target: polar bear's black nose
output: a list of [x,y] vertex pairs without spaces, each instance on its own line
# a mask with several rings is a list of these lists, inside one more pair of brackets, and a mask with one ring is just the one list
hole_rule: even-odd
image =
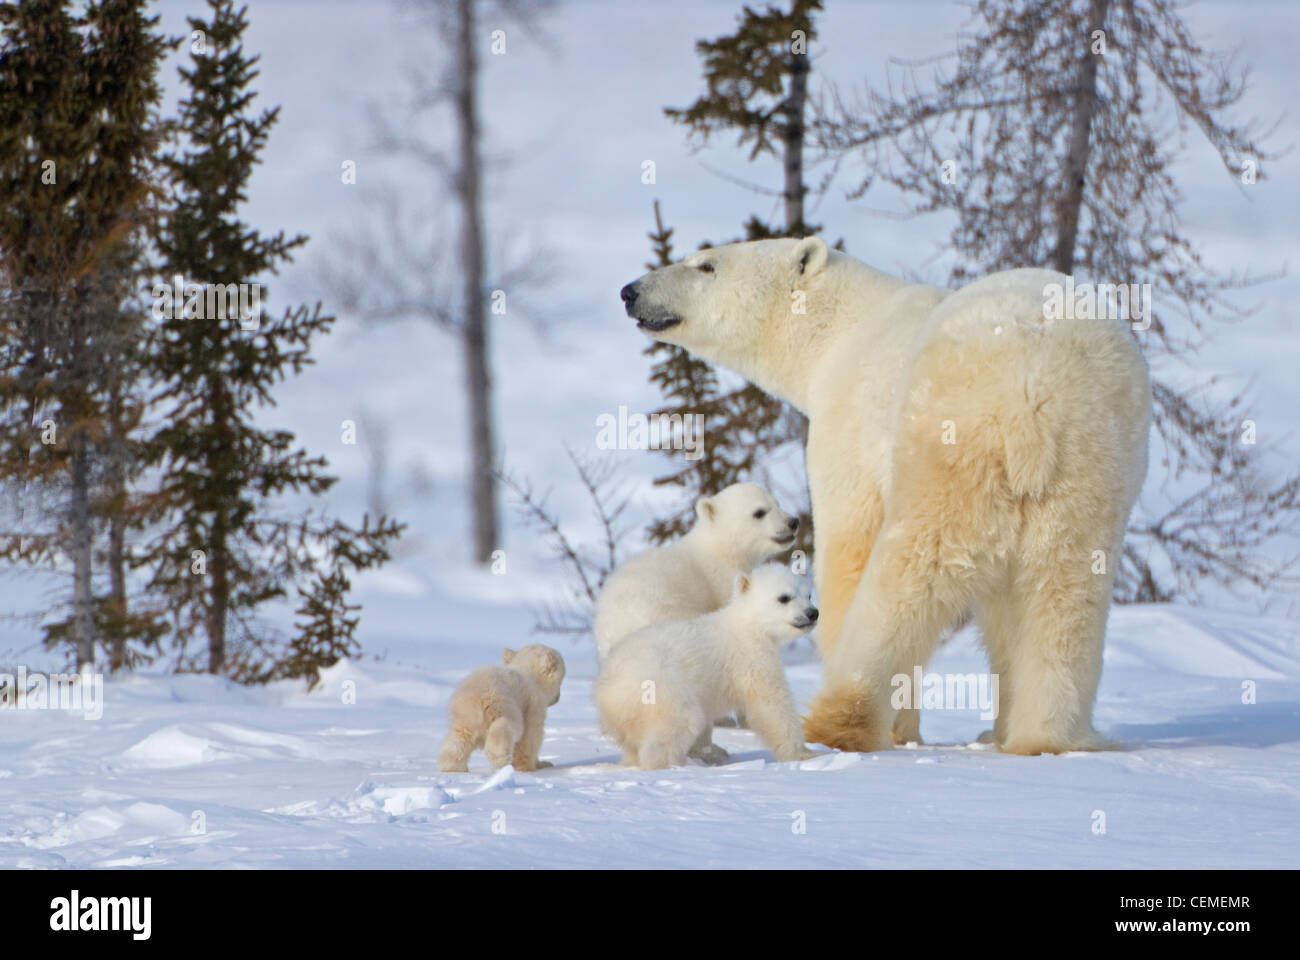
[[622,301],[629,307],[634,303],[637,298],[637,292],[635,288],[635,283],[629,283],[621,289],[620,294]]
[[806,615],[810,621],[815,622],[819,619],[819,610],[815,607],[809,607],[806,611]]
[[791,531],[797,530],[799,523],[799,519],[796,517],[792,517],[788,519],[787,524]]

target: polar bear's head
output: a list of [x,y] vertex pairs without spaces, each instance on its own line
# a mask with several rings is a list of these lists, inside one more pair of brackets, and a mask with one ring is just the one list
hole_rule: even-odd
[[524,647],[518,651],[507,648],[503,650],[502,659],[503,663],[533,678],[542,689],[550,705],[554,705],[560,697],[560,689],[565,673],[565,663],[559,652],[545,645],[533,644]]
[[657,340],[682,346],[692,353],[737,370],[762,386],[764,369],[756,369],[756,357],[766,367],[789,351],[807,347],[809,330],[828,319],[819,315],[821,305],[834,303],[835,297],[817,297],[817,290],[832,254],[822,238],[810,237],[799,239],[772,239],[737,243],[701,250],[672,265],[657,269],[622,287],[621,296],[627,315],[637,321],[637,327]]
[[819,612],[812,602],[811,587],[806,578],[797,575],[781,564],[767,562],[750,573],[737,575],[731,606],[743,615],[748,623],[768,639],[783,643],[788,642],[808,632],[817,622]]
[[737,483],[729,486],[713,496],[700,498],[695,506],[697,537],[703,536],[723,554],[732,556],[740,569],[747,570],[789,548],[793,542],[799,523],[799,519],[783,511],[775,498],[763,488],[750,483]]

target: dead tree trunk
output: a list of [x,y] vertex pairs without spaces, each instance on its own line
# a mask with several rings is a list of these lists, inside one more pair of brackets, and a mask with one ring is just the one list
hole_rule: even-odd
[[[230,595],[228,541],[230,534],[227,524],[227,517],[219,505],[214,511],[210,543],[207,550],[209,564],[205,573],[212,578],[209,608],[206,619],[209,653],[208,672],[215,675],[224,671],[226,660],[226,633]],[[217,383],[212,394],[212,413],[214,428],[229,444],[230,440],[230,423],[229,396],[223,386]],[[210,465],[210,476],[222,476],[226,465],[222,460],[228,452],[219,448],[215,455],[218,460]]]
[[1110,0],[1092,0],[1088,16],[1087,35],[1084,39],[1084,54],[1080,61],[1072,119],[1070,144],[1066,159],[1066,177],[1056,219],[1059,230],[1057,244],[1052,256],[1052,265],[1059,273],[1072,273],[1081,212],[1085,193],[1086,175],[1091,146],[1091,128],[1096,105],[1097,57],[1103,54],[1092,52],[1094,34],[1103,30]]
[[92,530],[90,510],[90,470],[88,442],[79,424],[70,440],[72,445],[70,518],[71,524],[71,551],[74,568],[74,617],[76,637],[76,663],[79,671],[85,667],[93,666],[95,653],[95,631],[92,571]]
[[805,188],[804,184],[803,153],[805,130],[804,116],[807,97],[807,83],[809,68],[807,54],[791,52],[789,61],[790,81],[789,93],[783,105],[784,188],[783,193],[786,231],[791,235],[803,236],[805,232],[804,205]]
[[[804,208],[806,190],[804,182],[804,166],[805,112],[810,66],[807,53],[798,53],[791,50],[788,66],[790,78],[789,93],[782,107],[783,119],[784,210],[786,231],[791,236],[805,236],[807,232]],[[804,470],[807,477],[806,455],[808,431],[808,419],[801,413],[789,407],[788,413],[791,418],[791,435],[796,441],[805,458]]]
[[[114,672],[126,665],[126,641],[123,633],[127,608],[125,538],[125,516],[127,493],[126,433],[122,385],[115,376],[110,388],[109,405],[108,486],[108,562],[110,578],[110,612],[114,626],[112,635],[109,639],[109,671]],[[122,354],[118,353],[113,359],[120,362]]]
[[459,132],[459,164],[457,186],[463,215],[462,262],[464,277],[464,342],[471,450],[470,483],[475,561],[486,565],[498,544],[497,496],[494,473],[494,447],[489,356],[489,335],[484,286],[484,249],[478,145],[479,135],[476,98],[477,68],[474,0],[458,0],[458,78],[455,102]]

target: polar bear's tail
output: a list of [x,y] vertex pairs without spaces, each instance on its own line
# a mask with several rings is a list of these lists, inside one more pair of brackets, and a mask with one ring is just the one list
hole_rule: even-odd
[[1004,408],[1005,412],[1001,422],[1003,447],[1008,481],[1012,491],[1016,496],[1037,497],[1046,493],[1058,465],[1058,454],[1056,432],[1044,410],[1048,402],[1047,392],[1042,389],[1037,377],[1031,374],[1013,388]]

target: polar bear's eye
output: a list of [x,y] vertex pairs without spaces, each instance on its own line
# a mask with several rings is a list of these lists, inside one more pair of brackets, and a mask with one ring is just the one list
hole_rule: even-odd
[[762,519],[766,515],[767,511],[766,509],[759,509],[754,512],[753,517],[756,519]]
[[711,274],[715,273],[715,269],[711,263],[702,263],[697,266],[698,270],[704,273]]
[[791,599],[790,595],[784,595],[784,594],[778,597],[778,602],[782,604],[788,604]]

